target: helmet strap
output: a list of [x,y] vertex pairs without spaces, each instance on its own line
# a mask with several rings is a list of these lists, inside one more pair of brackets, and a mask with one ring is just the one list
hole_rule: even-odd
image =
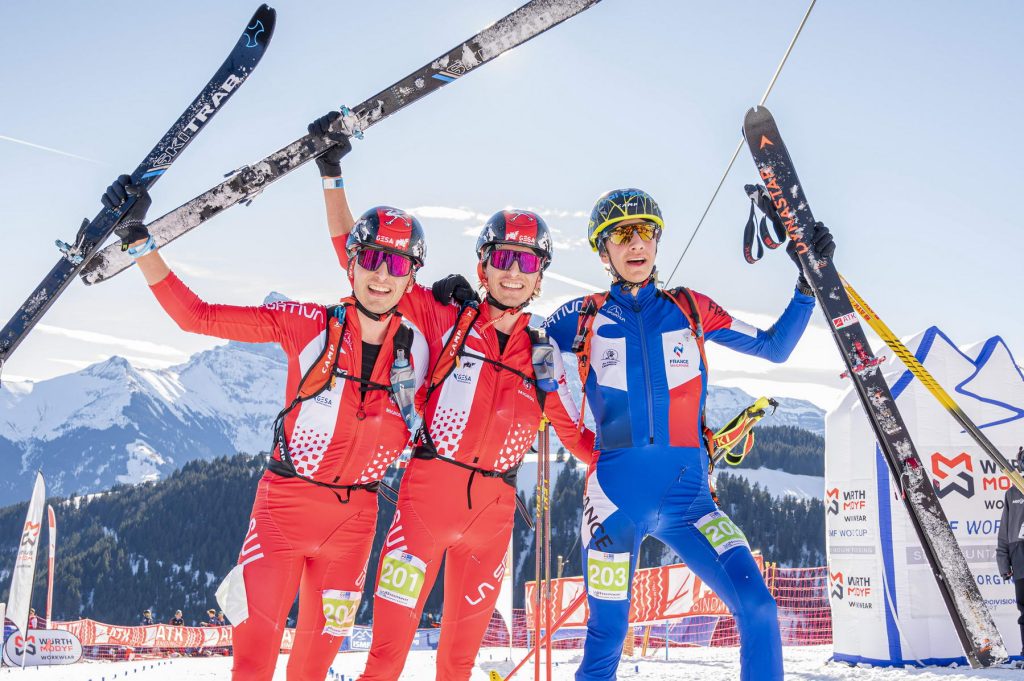
[[613,284],[619,284],[625,293],[631,293],[635,290],[641,289],[653,282],[657,282],[657,270],[656,265],[652,270],[650,275],[644,280],[640,282],[630,282],[625,279],[615,270],[613,265],[609,261],[609,267],[613,276]]
[[367,309],[356,297],[355,304],[358,311],[369,318],[374,321],[383,321],[390,317],[397,309],[397,305],[382,313],[375,313]]

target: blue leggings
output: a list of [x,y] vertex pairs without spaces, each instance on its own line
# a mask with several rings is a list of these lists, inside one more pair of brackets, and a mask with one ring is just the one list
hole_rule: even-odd
[[783,677],[782,652],[775,602],[765,584],[744,536],[712,500],[707,479],[707,455],[702,449],[649,447],[603,451],[588,473],[582,525],[584,574],[587,585],[590,614],[582,662],[576,674],[577,681],[614,680],[627,631],[633,575],[641,542],[646,535],[654,535],[682,557],[686,564],[721,598],[735,618],[740,639],[741,680],[781,681]]

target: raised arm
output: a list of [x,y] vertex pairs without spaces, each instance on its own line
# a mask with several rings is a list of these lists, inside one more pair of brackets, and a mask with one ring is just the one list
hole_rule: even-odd
[[733,316],[710,299],[695,292],[707,339],[743,353],[760,357],[776,363],[784,362],[789,356],[804,332],[813,311],[815,299],[794,289],[793,298],[775,323],[767,330],[759,329]]
[[340,161],[352,148],[349,138],[342,133],[331,131],[331,124],[342,117],[339,111],[332,111],[308,125],[309,134],[325,135],[338,142],[315,159],[321,177],[329,235],[334,245],[343,269],[347,269],[348,261],[344,246],[348,235],[355,223],[346,195]]
[[[326,323],[324,308],[314,305],[302,305],[295,303],[278,303],[260,307],[244,307],[209,304],[199,298],[176,276],[158,252],[143,222],[151,202],[148,192],[132,184],[130,176],[122,175],[107,190],[101,200],[108,208],[117,209],[130,195],[136,197],[136,201],[116,230],[124,249],[133,255],[147,283],[161,305],[182,330],[232,340],[250,342],[279,342],[287,346],[294,343],[295,334],[309,334],[310,330],[301,327],[318,325],[321,330]],[[297,312],[303,319],[284,322],[288,312]]]

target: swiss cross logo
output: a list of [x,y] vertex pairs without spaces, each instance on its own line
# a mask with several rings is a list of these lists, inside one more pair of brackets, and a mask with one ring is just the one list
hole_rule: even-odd
[[844,597],[843,574],[842,572],[830,572],[829,573],[830,595],[834,598],[842,600]]
[[839,510],[840,488],[833,488],[826,491],[827,514],[838,515]]
[[948,458],[936,451],[931,457],[931,468],[934,476],[933,483],[937,494],[941,499],[954,491],[970,499],[975,493],[975,486],[973,476],[973,464],[969,455],[963,452],[952,458]]

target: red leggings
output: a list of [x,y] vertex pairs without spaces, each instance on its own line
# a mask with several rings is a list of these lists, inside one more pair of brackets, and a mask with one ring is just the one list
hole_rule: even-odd
[[470,678],[475,657],[493,612],[504,571],[504,560],[512,531],[515,508],[515,490],[501,479],[482,477],[467,470],[443,461],[412,459],[402,482],[397,511],[382,551],[374,602],[372,646],[361,681],[394,681],[402,672],[421,614],[445,554],[444,602],[436,672],[437,681],[463,681]]
[[377,494],[363,490],[337,492],[346,503],[340,503],[334,492],[296,479],[281,478],[268,472],[259,483],[247,534],[238,561],[243,567],[248,619],[233,627],[234,660],[231,678],[235,681],[268,681],[273,677],[287,615],[299,590],[299,612],[294,643],[287,667],[287,681],[323,681],[343,639],[324,632],[326,622],[322,592],[327,589],[359,593],[362,588],[376,523]]

